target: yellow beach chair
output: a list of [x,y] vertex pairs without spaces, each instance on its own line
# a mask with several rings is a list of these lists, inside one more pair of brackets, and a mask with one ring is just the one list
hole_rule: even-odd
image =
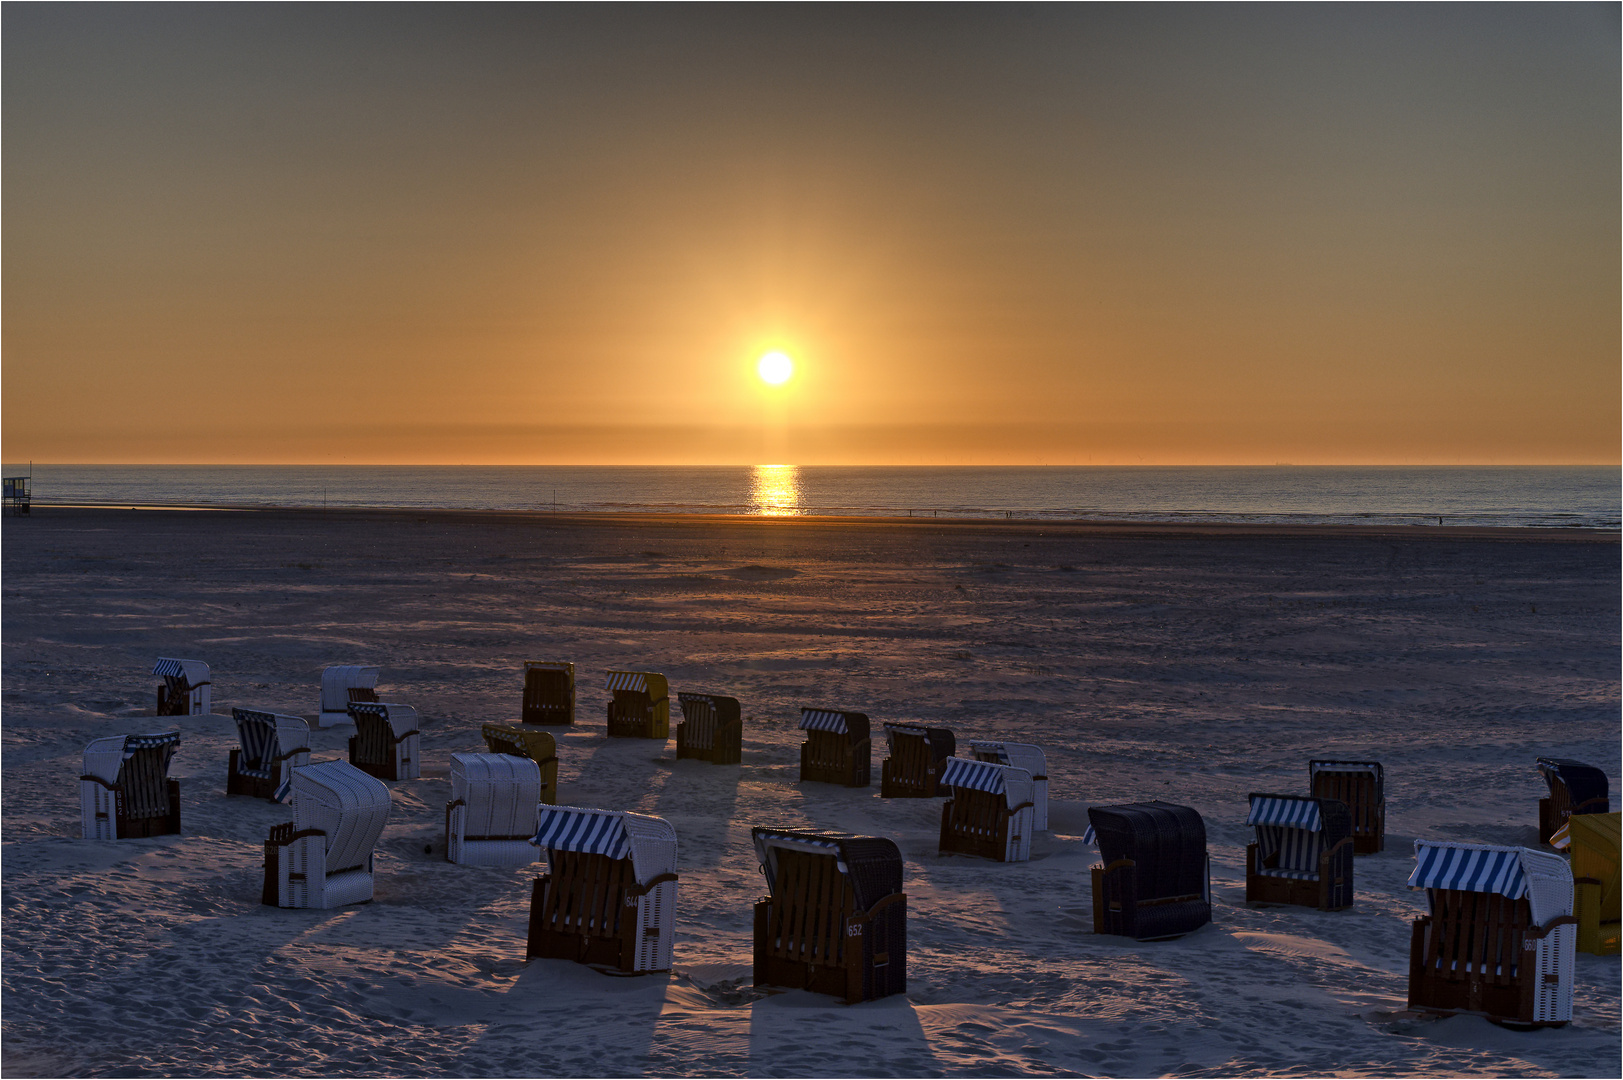
[[1623,891],[1620,887],[1620,865],[1623,861],[1623,814],[1614,813],[1575,815],[1551,839],[1555,846],[1569,848],[1575,888],[1574,913],[1578,921],[1577,950],[1602,955],[1620,953],[1620,925],[1623,921]]

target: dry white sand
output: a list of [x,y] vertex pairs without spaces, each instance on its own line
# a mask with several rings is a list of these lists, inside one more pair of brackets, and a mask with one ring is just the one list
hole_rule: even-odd
[[[1619,555],[1617,537],[1412,531],[1100,528],[525,517],[516,515],[44,511],[4,523],[4,1070],[8,1074],[844,1075],[1021,1074],[1618,1074],[1619,958],[1579,955],[1572,1025],[1530,1033],[1405,1013],[1409,928],[1424,899],[1404,888],[1415,837],[1533,843],[1540,753],[1585,758],[1619,777]],[[447,754],[480,747],[478,722],[516,718],[524,659],[571,659],[579,665],[579,726],[559,734],[563,801],[661,814],[677,827],[683,854],[672,975],[616,979],[562,961],[523,960],[530,871],[454,867],[442,859]],[[326,913],[260,907],[262,839],[287,808],[223,794],[233,704],[313,714],[319,669],[330,662],[382,665],[384,698],[413,703],[424,718],[424,779],[396,784],[374,903]],[[751,987],[751,903],[763,892],[748,827],[774,822],[892,836],[907,856],[909,994],[853,1008],[807,993],[766,994]],[[869,791],[797,784],[800,704],[862,708],[878,720],[921,720],[1048,747],[1054,824],[1023,866],[936,854],[939,801],[882,800]],[[1357,906],[1341,913],[1243,904],[1246,792],[1304,790],[1310,756],[1371,756],[1386,763],[1388,850],[1357,861]],[[1158,797],[1193,805],[1205,817],[1213,862],[1214,924],[1177,942],[1144,944],[1091,934],[1086,805]],[[151,662],[159,654],[208,660],[217,716],[180,720],[183,836],[112,843],[80,840],[77,779],[83,745],[98,735],[153,730]],[[747,714],[742,768],[674,760],[674,744],[603,738],[601,668],[660,669],[679,688],[735,693]],[[341,756],[345,727],[315,734],[316,758]]]

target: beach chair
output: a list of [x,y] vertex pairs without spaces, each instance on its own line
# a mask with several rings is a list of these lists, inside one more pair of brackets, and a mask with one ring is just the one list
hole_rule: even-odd
[[202,661],[167,658],[158,658],[150,674],[162,678],[156,689],[156,716],[210,715],[211,710],[211,685],[209,665]]
[[1211,921],[1210,866],[1203,820],[1193,808],[1157,801],[1088,808],[1089,818],[1102,862],[1091,869],[1094,925],[1095,933],[1125,936],[1139,940],[1160,940],[1188,934]]
[[1410,1009],[1439,1013],[1475,1013],[1501,1023],[1536,1026],[1560,1026],[1570,1021],[1577,931],[1573,910],[1573,880],[1565,860],[1556,855],[1520,847],[1415,841],[1416,866],[1407,884],[1427,891],[1429,914],[1416,919],[1412,929],[1408,1002]]
[[277,907],[328,909],[372,900],[374,889],[374,849],[387,822],[391,801],[387,786],[346,762],[333,760],[293,768],[288,793],[295,820],[271,827],[265,846],[265,874],[261,903]]
[[1246,902],[1292,904],[1338,911],[1351,906],[1354,899],[1354,872],[1351,813],[1340,800],[1287,795],[1252,793],[1246,824],[1255,828],[1255,841],[1247,846]]
[[534,881],[526,956],[567,959],[628,974],[670,970],[677,900],[677,840],[674,828],[662,818],[626,812],[544,805],[537,813],[537,830],[531,843],[546,851],[547,873]]
[[895,843],[885,838],[757,827],[751,833],[769,893],[754,905],[754,983],[834,995],[852,1004],[907,991],[907,898],[903,890],[903,861]]
[[412,707],[398,703],[351,702],[348,707],[349,714],[356,727],[356,734],[349,739],[349,761],[356,767],[381,780],[396,781],[420,778],[420,735],[418,715]]
[[1539,757],[1535,766],[1547,783],[1549,796],[1539,801],[1539,838],[1541,843],[1549,843],[1552,836],[1572,815],[1603,814],[1610,811],[1608,782],[1604,772],[1595,767],[1570,759]]
[[460,865],[519,866],[536,862],[537,850],[531,843],[542,788],[540,767],[530,758],[503,753],[452,753],[450,775],[452,800],[446,806],[447,861]]
[[557,781],[559,765],[554,737],[550,733],[527,729],[521,726],[487,722],[481,725],[481,733],[490,753],[512,755],[532,760],[538,767],[541,787],[538,802],[552,805],[557,802]]
[[380,668],[356,665],[338,665],[325,668],[322,673],[319,718],[319,726],[325,728],[352,722],[347,708],[351,702],[374,703],[379,700],[375,689],[380,673]]
[[1574,881],[1574,914],[1577,919],[1577,951],[1602,955],[1617,954],[1620,950],[1620,920],[1623,916],[1623,892],[1620,888],[1620,830],[1623,826],[1623,813],[1573,815],[1551,838],[1552,845],[1569,851],[1571,869]]
[[1048,778],[1046,774],[1046,755],[1040,747],[1032,744],[990,740],[975,740],[970,743],[972,757],[976,760],[1012,766],[1024,769],[1031,774],[1033,783],[1033,830],[1048,831]]
[[233,707],[232,713],[238,732],[240,747],[229,752],[226,793],[280,801],[292,768],[309,763],[310,733],[308,723],[301,717]]
[[524,681],[521,717],[521,723],[556,726],[574,724],[576,699],[574,664],[569,662],[525,662],[524,667]]
[[607,733],[609,737],[625,737],[664,740],[669,737],[669,695],[667,679],[659,673],[610,670],[606,672],[605,688],[611,691],[613,696],[607,707]]
[[954,733],[949,729],[902,723],[884,723],[889,752],[882,764],[881,797],[932,798],[936,796],[939,776],[943,761],[954,756],[956,745]]
[[852,787],[868,787],[870,780],[870,735],[869,718],[864,713],[802,707],[799,727],[809,733],[801,749],[801,781],[823,782]]
[[82,836],[87,839],[114,840],[180,833],[179,783],[166,775],[181,738],[179,730],[160,733],[105,737],[92,741],[84,751],[81,784]]
[[946,759],[940,783],[952,796],[942,807],[939,853],[974,855],[1005,862],[1021,862],[1029,860],[1034,815],[1033,782],[1030,773],[1016,767],[953,757]]
[[742,722],[740,704],[736,698],[720,695],[682,692],[677,695],[683,719],[677,730],[677,759],[692,757],[721,765],[740,765]]
[[1352,818],[1354,854],[1373,854],[1384,850],[1384,776],[1380,762],[1313,760],[1309,763],[1311,796],[1339,800],[1347,805]]

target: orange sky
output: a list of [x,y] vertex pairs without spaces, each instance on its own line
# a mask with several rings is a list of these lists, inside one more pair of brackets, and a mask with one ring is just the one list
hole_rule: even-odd
[[[4,8],[3,456],[7,462],[798,463],[1618,463],[1620,438],[1618,9],[1614,7],[838,10],[228,8],[35,8]],[[796,379],[770,394],[753,373],[755,357],[772,347],[796,357]]]

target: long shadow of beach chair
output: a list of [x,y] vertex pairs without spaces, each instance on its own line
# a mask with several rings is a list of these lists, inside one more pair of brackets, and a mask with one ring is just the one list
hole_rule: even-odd
[[481,734],[490,753],[512,755],[533,761],[538,766],[541,787],[538,802],[554,805],[557,801],[557,782],[559,763],[556,751],[556,741],[552,734],[515,725],[486,722],[481,725]]
[[1048,830],[1048,779],[1046,769],[1046,755],[1038,745],[994,740],[973,740],[970,744],[972,759],[1024,769],[1033,777],[1033,829],[1040,832]]
[[1539,838],[1542,843],[1549,843],[1551,838],[1572,815],[1603,814],[1610,811],[1608,782],[1604,772],[1597,768],[1571,759],[1539,757],[1536,762],[1537,769],[1547,783],[1550,796],[1539,801]]
[[308,723],[302,717],[283,715],[257,710],[233,708],[232,714],[237,726],[240,746],[229,753],[226,793],[280,801],[293,768],[309,763],[310,733]]
[[1574,914],[1578,921],[1577,951],[1601,955],[1617,954],[1620,950],[1620,930],[1623,926],[1623,886],[1620,880],[1620,862],[1623,858],[1623,814],[1613,813],[1574,815],[1551,838],[1552,845],[1568,850],[1574,883]]
[[1384,850],[1384,775],[1380,762],[1313,760],[1309,762],[1311,796],[1338,800],[1348,805],[1353,827],[1354,854],[1373,854]]
[[374,703],[378,701],[376,686],[380,672],[380,668],[360,665],[335,665],[324,668],[321,678],[320,706],[318,721],[321,728],[352,722],[348,707],[351,702]]
[[211,711],[211,682],[209,665],[202,661],[167,658],[158,658],[150,674],[162,678],[156,689],[156,716],[168,716],[208,715]]
[[949,729],[902,723],[884,723],[889,753],[882,763],[881,797],[930,798],[936,797],[942,763],[955,755],[956,742],[954,733]]
[[677,899],[677,839],[674,828],[661,818],[633,813],[571,807],[542,806],[537,813],[537,830],[531,842],[546,852],[548,871],[533,883],[526,956],[565,959],[629,974],[670,970]]
[[1255,841],[1247,846],[1246,899],[1248,903],[1292,904],[1338,911],[1351,906],[1354,899],[1354,859],[1351,815],[1345,804],[1337,800],[1288,795],[1252,793],[1246,824],[1255,828]]
[[81,780],[81,801],[83,838],[105,840],[148,837],[180,833],[179,783],[167,777],[168,768],[181,739],[179,730],[160,733],[105,737],[90,742],[84,753]]
[[754,906],[754,983],[835,995],[851,1004],[906,992],[907,968],[906,899],[901,855],[895,843],[885,838],[758,827],[751,832],[769,892]]
[[1193,808],[1156,801],[1089,808],[1089,818],[1102,861],[1091,869],[1095,932],[1148,940],[1164,939],[1188,934],[1211,921],[1209,860],[1203,820]]
[[605,686],[613,695],[607,707],[607,736],[664,740],[669,737],[669,693],[667,679],[659,673],[607,670]]
[[418,715],[413,707],[397,703],[351,702],[348,708],[357,733],[349,739],[349,760],[352,765],[381,780],[394,781],[420,778],[420,733]]
[[1564,859],[1554,854],[1507,846],[1416,841],[1416,867],[1407,884],[1426,889],[1430,914],[1416,919],[1412,929],[1408,1002],[1411,1009],[1442,1013],[1475,1013],[1494,1021],[1537,1026],[1558,1026],[1570,1021],[1576,935],[1571,873]]
[[800,780],[829,783],[852,787],[867,787],[870,782],[870,756],[871,750],[869,718],[865,713],[802,707],[799,728],[808,732],[806,741],[802,744]]
[[941,780],[942,789],[950,789],[951,797],[942,807],[939,846],[940,854],[968,854],[1006,862],[1021,862],[1029,860],[1034,817],[1033,782],[1027,770],[993,763],[959,758],[946,758]]
[[284,908],[332,908],[371,900],[374,892],[375,848],[390,812],[390,793],[383,783],[344,761],[328,761],[294,768],[289,785],[294,821],[271,827],[265,846],[265,876],[261,903]]
[[740,704],[736,698],[713,694],[681,692],[677,695],[683,719],[677,730],[677,758],[695,758],[719,765],[740,765],[742,725]]
[[447,861],[463,865],[520,866],[536,862],[538,851],[531,843],[541,792],[541,774],[538,765],[528,758],[504,753],[452,753],[450,766],[451,800],[446,807]]
[[524,682],[522,699],[521,722],[527,724],[560,726],[574,724],[576,699],[574,664],[569,662],[526,662],[524,666]]

